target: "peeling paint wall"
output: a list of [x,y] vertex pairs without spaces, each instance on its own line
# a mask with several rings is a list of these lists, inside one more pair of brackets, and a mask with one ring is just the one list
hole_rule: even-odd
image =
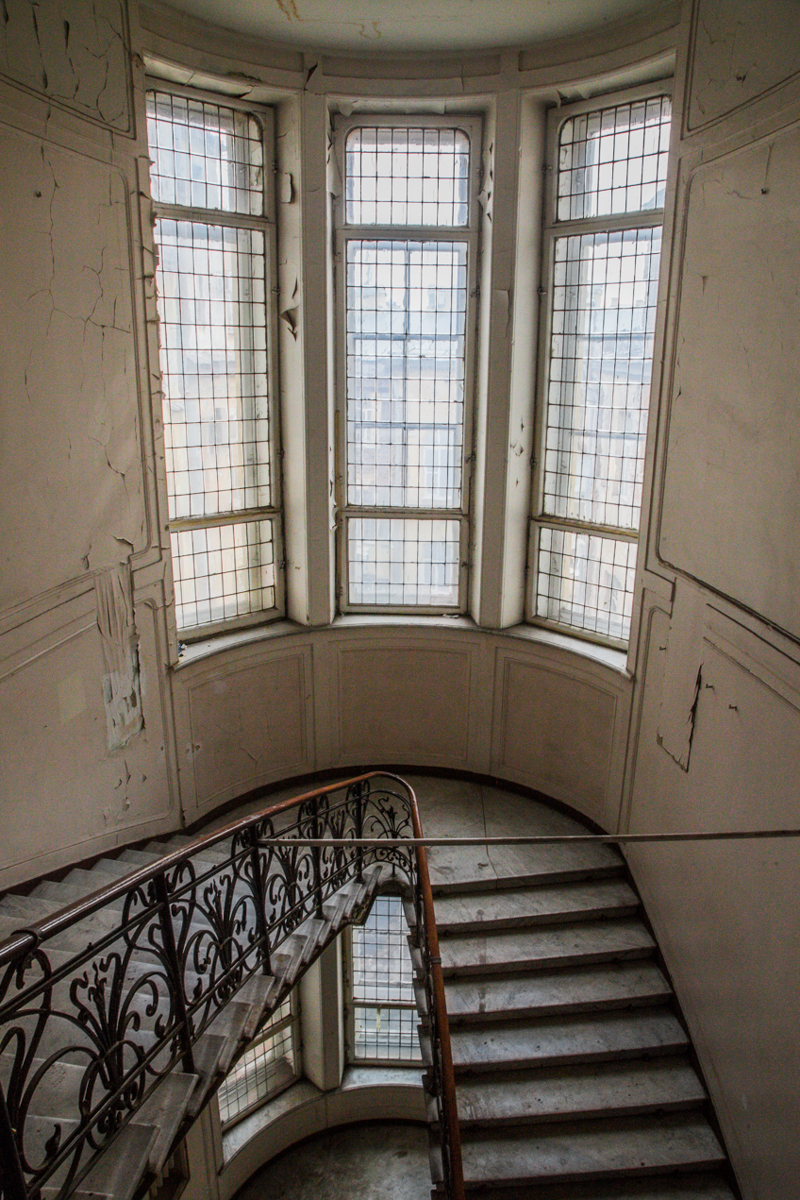
[[126,12],[119,0],[54,0],[48,3],[37,3],[32,0],[0,0],[0,75],[91,120],[126,132],[132,128],[132,112]]
[[[0,256],[0,431],[3,471],[0,487],[0,886],[198,817],[246,790],[293,774],[388,759],[493,773],[550,792],[610,828],[623,819],[634,830],[780,827],[796,821],[800,721],[797,306],[800,87],[795,0],[695,0],[687,4],[678,95],[677,184],[666,228],[671,244],[658,420],[650,448],[653,499],[642,552],[644,591],[629,742],[630,680],[610,661],[565,649],[564,640],[513,638],[462,624],[331,626],[330,474],[326,143],[329,95],[414,96],[481,110],[502,146],[492,153],[493,232],[483,333],[495,404],[483,436],[481,479],[495,481],[482,521],[479,596],[486,625],[510,623],[524,567],[525,540],[510,528],[525,516],[535,340],[536,221],[519,215],[535,180],[529,150],[541,141],[541,112],[521,96],[539,87],[575,89],[588,75],[629,69],[638,51],[593,42],[591,65],[563,53],[555,67],[536,52],[389,66],[378,79],[372,61],[283,53],[221,34],[195,52],[188,47],[198,27],[159,10],[146,40],[149,49],[267,100],[276,96],[279,157],[281,407],[285,427],[289,612],[298,624],[271,638],[244,640],[206,658],[194,650],[172,671],[167,616],[170,587],[158,477],[160,454],[152,260],[145,264],[148,210],[138,58],[142,35],[116,0],[0,1],[0,206],[5,218]],[[796,1008],[800,971],[797,856],[786,843],[640,852],[630,855],[687,1013],[747,1200],[785,1200],[799,1179]],[[670,38],[653,34],[646,53],[664,65]],[[519,171],[519,145],[528,146],[527,170]]]
[[[687,7],[682,53],[688,66],[677,150],[677,181],[653,506],[645,553],[645,593],[637,665],[638,683],[627,798],[629,827],[634,831],[797,829],[800,729],[800,387],[798,268],[800,261],[800,7],[792,0],[697,0]],[[800,859],[796,841],[785,840],[634,849],[629,855],[692,1032],[745,1200],[780,1200],[797,1193],[800,1051],[796,1026],[796,998],[800,981]]]
[[43,4],[4,0],[0,11],[0,208],[4,217],[0,250],[0,435],[3,469],[0,479],[0,884],[131,837],[134,831],[163,828],[175,821],[168,694],[165,681],[164,568],[156,524],[157,496],[152,477],[153,440],[148,389],[149,361],[141,273],[138,140],[132,89],[127,14],[117,0],[72,0]]

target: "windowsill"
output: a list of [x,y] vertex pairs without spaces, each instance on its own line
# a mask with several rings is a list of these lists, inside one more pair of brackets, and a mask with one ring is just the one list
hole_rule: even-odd
[[626,651],[539,626],[519,624],[502,629],[494,629],[478,626],[471,618],[460,615],[444,615],[374,614],[360,613],[337,616],[329,626],[305,626],[284,618],[266,625],[232,631],[186,644],[174,669],[178,670],[228,650],[287,637],[333,630],[402,628],[409,629],[456,629],[469,633],[481,633],[487,636],[507,638],[534,645],[558,649],[599,664],[624,676],[628,676]]
[[341,1085],[334,1093],[324,1092],[306,1079],[302,1079],[225,1131],[222,1136],[223,1158],[225,1166],[253,1139],[280,1120],[287,1119],[304,1107],[325,1101],[334,1094],[343,1095],[365,1089],[384,1088],[421,1090],[422,1064],[408,1067],[388,1066],[350,1066],[346,1068]]

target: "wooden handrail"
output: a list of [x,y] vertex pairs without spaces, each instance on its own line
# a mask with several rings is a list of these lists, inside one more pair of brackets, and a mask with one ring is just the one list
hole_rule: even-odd
[[[462,1157],[452,1053],[437,927],[425,847],[417,843],[415,850],[417,858],[419,882],[425,916],[428,950],[442,1060],[442,1084],[445,1112],[451,1177],[450,1182],[453,1200],[464,1200],[465,1195]],[[423,839],[421,821],[416,796],[412,788],[406,783],[411,799],[412,824],[415,839]]]

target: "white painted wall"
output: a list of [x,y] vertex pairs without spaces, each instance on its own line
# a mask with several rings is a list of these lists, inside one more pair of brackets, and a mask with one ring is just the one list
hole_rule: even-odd
[[[800,694],[797,490],[800,449],[797,350],[799,50],[794,0],[700,0],[687,4],[680,32],[676,185],[667,227],[673,246],[663,284],[663,373],[651,435],[652,500],[646,529],[639,634],[630,656],[633,682],[613,654],[587,653],[567,639],[515,629],[525,542],[519,532],[530,437],[524,407],[532,376],[537,229],[527,207],[544,103],[578,91],[584,80],[663,73],[675,35],[667,8],[618,48],[607,36],[519,52],[389,61],[280,51],[147,7],[125,13],[117,0],[69,0],[69,46],[63,22],[42,21],[35,39],[28,0],[7,0],[9,23],[0,26],[0,203],[6,218],[0,259],[0,433],[3,449],[0,515],[0,887],[202,816],[244,791],[305,772],[392,762],[484,772],[541,789],[610,829],[775,828],[796,822]],[[328,108],[360,96],[483,112],[492,128],[496,199],[483,309],[484,405],[476,476],[491,487],[477,514],[472,609],[481,621],[334,622],[330,528],[330,342],[327,335],[324,143]],[[224,639],[213,654],[192,649],[176,667],[165,534],[141,75],[141,54],[228,79],[228,87],[276,104],[280,169],[280,310],[296,309],[297,337],[279,320],[282,413],[286,448],[288,623],[245,639]],[[800,978],[797,854],[789,842],[641,851],[630,856],[695,1037],[747,1200],[784,1200],[800,1176],[795,1006]],[[109,77],[96,78],[99,28]]]

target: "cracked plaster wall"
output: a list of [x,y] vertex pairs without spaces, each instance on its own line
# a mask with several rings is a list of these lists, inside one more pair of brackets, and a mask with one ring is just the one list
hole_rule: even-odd
[[0,260],[0,440],[3,466],[0,491],[0,885],[175,822],[169,754],[161,555],[152,522],[154,507],[149,420],[147,341],[140,273],[137,144],[133,119],[126,13],[116,0],[58,0],[34,5],[20,0],[0,0],[0,210],[3,214]]
[[[0,1],[0,156],[0,203],[7,218],[0,272],[2,443],[2,579],[0,583],[0,884],[177,823],[164,627],[163,567],[152,522],[152,467],[140,381],[150,373],[137,298],[138,192],[132,122],[119,5],[54,4],[31,42],[31,5]],[[794,498],[797,437],[795,369],[797,222],[791,184],[796,175],[797,39],[783,35],[797,8],[779,1],[697,0],[685,29],[683,58],[690,66],[676,221],[657,461],[654,513],[645,549],[645,601],[636,666],[640,684],[625,801],[632,830],[780,826],[795,821],[800,715]],[[325,632],[243,649],[178,673],[175,704],[186,811],[196,816],[254,783],[369,756],[359,713],[371,714],[374,739],[411,762],[426,734],[417,667],[427,653],[469,698],[439,721],[442,761],[531,783],[543,761],[557,772],[540,784],[613,826],[624,752],[627,690],[598,687],[611,673],[552,648],[531,654],[499,636]],[[796,898],[800,881],[794,844],[738,845],[722,850],[639,851],[631,857],[687,1012],[747,1200],[785,1200],[799,1178],[796,1011],[800,955]],[[364,666],[384,661],[394,670],[390,701],[378,707]],[[758,370],[748,377],[741,336],[754,340]],[[675,578],[691,594],[671,605]],[[736,506],[746,487],[753,493],[746,509]],[[578,750],[558,758],[569,737]],[[761,533],[747,543],[755,514]]]
[[128,41],[125,8],[116,0],[50,0],[46,3],[37,3],[32,0],[0,0],[0,75],[94,121],[125,131],[131,128],[130,74],[128,64]]
[[[800,747],[800,519],[800,362],[798,355],[800,220],[797,185],[800,168],[800,11],[794,0],[696,0],[686,11],[684,59],[689,65],[676,175],[674,230],[653,508],[646,549],[645,600],[638,657],[639,695],[627,800],[631,831],[796,830]],[[691,1029],[745,1200],[781,1200],[797,1192],[800,1053],[796,1030],[796,998],[800,981],[800,858],[796,839],[631,848],[630,859]]]

